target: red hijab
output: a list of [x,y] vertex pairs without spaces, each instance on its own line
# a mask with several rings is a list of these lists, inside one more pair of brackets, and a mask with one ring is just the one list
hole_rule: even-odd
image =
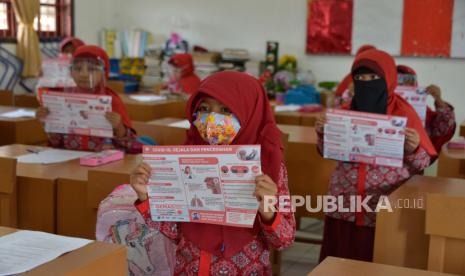
[[[420,137],[420,145],[433,159],[438,155],[424,128],[421,120],[412,106],[401,97],[394,92],[397,86],[397,80],[398,80],[395,62],[391,55],[383,51],[375,49],[372,49],[364,52],[356,57],[352,67],[352,72],[361,67],[366,67],[372,70],[385,79],[388,91],[388,101],[387,114],[389,115],[405,117],[407,118],[407,126],[410,128],[414,128],[418,133]],[[350,108],[350,102],[344,108]]]
[[188,94],[192,94],[196,92],[200,84],[200,80],[196,74],[195,76],[194,69],[194,65],[192,57],[190,54],[175,54],[170,58],[169,63],[174,66],[182,69],[180,84],[183,91]]
[[[336,89],[335,95],[341,97],[343,94],[349,87],[352,82],[352,74],[347,74],[341,82]],[[372,49],[376,49],[376,47],[372,45],[363,45],[357,50],[356,55],[357,56],[364,52]]]
[[[455,133],[455,128],[454,126],[453,130],[444,135],[432,138],[431,139],[432,142],[435,148],[438,153],[441,151],[443,145],[451,140]],[[430,126],[438,115],[438,113],[434,111],[429,107],[427,107],[425,126]],[[412,68],[408,66],[404,65],[398,65],[397,68],[398,73],[404,74],[417,75],[415,70]],[[419,86],[417,82],[415,86]]]
[[[237,145],[250,144],[261,144],[261,163],[263,173],[268,175],[277,183],[279,179],[280,165],[284,162],[283,149],[281,141],[281,133],[276,125],[273,113],[264,89],[257,79],[243,73],[226,71],[211,75],[202,82],[198,91],[191,96],[186,107],[187,116],[190,122],[194,121],[194,114],[202,100],[206,97],[214,98],[229,108],[240,122],[241,128],[239,132],[232,143]],[[231,257],[240,250],[248,243],[255,239],[260,229],[257,219],[253,229],[194,223],[181,223],[181,230],[184,236],[203,250],[216,255],[222,254],[226,257]],[[195,126],[191,124],[185,144],[190,145],[203,145],[207,144],[201,137]]]
[[[73,55],[73,60],[76,58],[87,58],[99,60],[104,63],[105,76],[107,80],[109,76],[110,66],[109,59],[107,53],[101,48],[97,46],[91,45],[86,45],[78,48]],[[112,111],[120,114],[124,125],[132,130],[132,125],[128,115],[124,104],[118,94],[106,86],[97,90],[100,90],[104,94],[112,97]]]
[[83,41],[77,38],[73,37],[65,37],[60,43],[60,52],[62,52],[63,54],[64,49],[68,44],[72,44],[75,49],[79,48],[80,46],[84,46],[85,44]]

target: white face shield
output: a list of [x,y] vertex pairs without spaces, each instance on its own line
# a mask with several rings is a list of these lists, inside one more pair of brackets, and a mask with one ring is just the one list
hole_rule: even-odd
[[79,57],[73,59],[70,66],[70,73],[76,85],[76,87],[65,89],[65,91],[71,91],[79,93],[92,93],[99,94],[104,92],[106,81],[105,70],[105,66],[103,61],[99,59],[91,58],[83,58]]

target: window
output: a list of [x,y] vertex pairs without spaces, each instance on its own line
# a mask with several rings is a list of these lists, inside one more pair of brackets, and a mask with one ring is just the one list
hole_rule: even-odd
[[[72,35],[73,31],[73,0],[40,0],[40,11],[39,15],[34,22],[34,29],[38,31],[39,36],[42,41],[58,40],[66,36]],[[16,33],[17,25],[13,8],[11,4],[11,0],[0,0],[0,39],[14,41],[16,37]]]

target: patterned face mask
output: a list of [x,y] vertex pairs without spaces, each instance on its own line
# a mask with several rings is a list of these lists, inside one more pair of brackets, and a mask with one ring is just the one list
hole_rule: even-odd
[[237,118],[233,115],[225,115],[213,112],[209,113],[197,113],[197,117],[194,123],[199,132],[203,139],[211,145],[228,145],[233,141],[240,129],[240,124]]

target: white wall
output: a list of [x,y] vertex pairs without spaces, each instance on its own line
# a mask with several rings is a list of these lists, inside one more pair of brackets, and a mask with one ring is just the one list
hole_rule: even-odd
[[93,44],[98,45],[98,32],[104,28],[114,28],[114,22],[118,21],[113,15],[113,9],[116,8],[112,5],[117,1],[109,0],[75,0],[75,11],[74,9],[75,17],[75,35],[83,40],[88,44]]
[[[163,34],[168,35],[174,29],[181,30],[182,35],[192,43],[201,45],[210,49],[220,50],[226,47],[240,47],[247,48],[254,57],[263,59],[266,41],[275,40],[280,42],[281,54],[294,54],[299,58],[300,68],[309,68],[315,73],[318,80],[340,80],[349,70],[353,57],[347,56],[310,56],[305,54],[307,7],[307,0],[163,0],[113,0],[114,5],[115,27],[123,29],[142,28],[157,34]],[[438,84],[443,90],[444,98],[455,105],[459,123],[465,119],[465,60],[426,58],[398,58],[396,62],[409,65],[416,69],[421,85]],[[173,21],[182,22],[181,28],[173,26]]]

